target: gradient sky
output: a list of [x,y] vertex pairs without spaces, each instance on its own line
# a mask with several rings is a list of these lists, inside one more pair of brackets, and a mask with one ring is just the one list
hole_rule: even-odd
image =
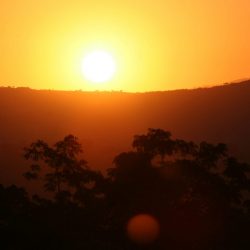
[[[244,0],[128,0],[124,1],[112,0],[21,0],[0,1],[0,66],[1,70],[0,79],[0,86],[26,86],[37,89],[72,89],[93,90],[98,89],[132,91],[150,91],[208,86],[245,78],[250,76],[250,0]],[[99,86],[91,84],[84,79],[81,72],[81,62],[85,54],[96,48],[110,51],[116,59],[118,70],[115,76],[111,81]]]

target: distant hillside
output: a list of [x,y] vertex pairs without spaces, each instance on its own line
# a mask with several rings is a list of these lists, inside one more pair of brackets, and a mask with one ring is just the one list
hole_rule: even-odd
[[25,88],[0,88],[0,183],[22,183],[23,179],[21,175],[27,165],[22,156],[22,148],[38,138],[54,142],[71,133],[79,137],[83,145],[85,158],[91,167],[103,169],[111,166],[112,160],[116,154],[129,149],[133,135],[146,132],[148,127],[161,128],[171,131],[174,137],[197,141],[205,140],[211,142],[226,142],[234,154],[241,159],[250,161],[250,81],[203,89],[167,91],[163,92],[141,93],[105,92],[71,92],[39,90],[33,90]]

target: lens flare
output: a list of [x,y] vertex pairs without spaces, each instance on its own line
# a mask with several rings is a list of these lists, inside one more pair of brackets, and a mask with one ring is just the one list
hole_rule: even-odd
[[146,214],[140,214],[135,216],[130,219],[127,225],[127,232],[130,239],[136,243],[146,245],[144,244],[149,244],[156,240],[159,235],[160,229],[160,227],[158,221],[153,216]]

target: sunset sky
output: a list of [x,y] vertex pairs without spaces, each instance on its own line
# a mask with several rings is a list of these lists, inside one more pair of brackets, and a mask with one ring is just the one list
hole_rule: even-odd
[[[128,0],[124,1],[110,0],[8,0],[0,2],[0,66],[1,70],[0,79],[0,86],[25,86],[37,89],[92,90],[120,90],[132,92],[137,91],[151,91],[208,86],[232,81],[238,79],[250,77],[250,0],[244,0]],[[90,52],[97,49],[107,51],[114,57],[116,64],[116,72],[113,78],[105,83],[95,84],[85,79],[82,73],[81,66],[84,57]]]

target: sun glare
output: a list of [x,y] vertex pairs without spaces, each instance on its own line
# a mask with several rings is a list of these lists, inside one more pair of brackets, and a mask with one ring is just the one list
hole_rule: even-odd
[[91,52],[84,57],[82,64],[82,72],[85,78],[90,81],[94,83],[101,83],[106,82],[111,79],[114,75],[116,70],[116,64],[114,59],[112,55],[109,53],[105,51],[100,50],[96,50],[96,51]]

